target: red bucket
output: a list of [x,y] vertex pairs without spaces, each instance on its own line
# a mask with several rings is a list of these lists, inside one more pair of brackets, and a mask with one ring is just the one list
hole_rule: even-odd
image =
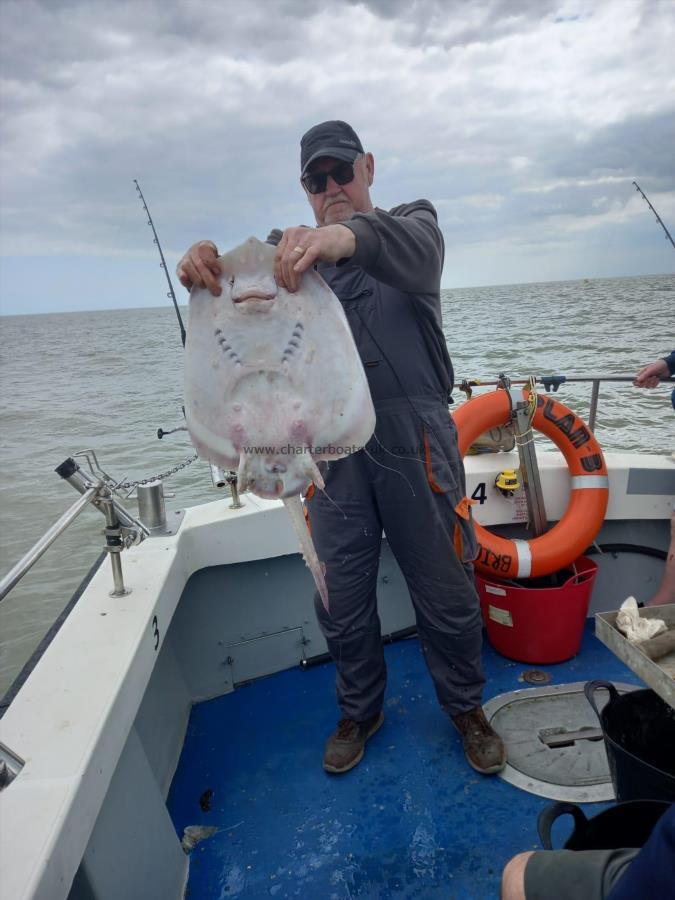
[[569,577],[558,587],[538,587],[536,582],[506,582],[487,578],[475,571],[475,578],[489,641],[500,654],[521,662],[541,664],[562,662],[574,656],[580,648],[592,590],[597,570],[597,564],[583,555],[559,576],[569,572]]

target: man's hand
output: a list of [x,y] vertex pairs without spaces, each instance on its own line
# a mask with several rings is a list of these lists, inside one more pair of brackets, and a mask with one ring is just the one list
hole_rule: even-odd
[[670,373],[665,360],[660,359],[641,369],[637,374],[633,382],[635,386],[642,388],[653,388],[657,387],[661,380],[669,378]]
[[207,288],[213,296],[219,296],[221,292],[219,280],[222,273],[218,261],[218,249],[212,241],[203,240],[191,246],[179,262],[176,271],[177,276],[182,285],[189,290],[196,285],[203,288]]
[[285,230],[276,251],[274,270],[274,278],[280,286],[291,292],[297,291],[300,281],[300,275],[319,261],[335,263],[341,259],[352,257],[356,248],[356,239],[354,233],[347,227],[341,224],[336,224],[317,228],[295,227]]

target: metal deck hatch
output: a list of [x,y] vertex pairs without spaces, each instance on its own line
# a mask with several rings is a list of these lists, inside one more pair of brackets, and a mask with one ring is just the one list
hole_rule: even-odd
[[[597,717],[583,694],[585,681],[566,684],[519,690],[496,696],[484,705],[485,716],[506,743],[509,761],[500,775],[505,781],[528,792],[551,799],[579,802],[609,801],[615,797],[611,781],[602,733]],[[636,686],[623,683],[614,683],[620,694],[635,690]]]

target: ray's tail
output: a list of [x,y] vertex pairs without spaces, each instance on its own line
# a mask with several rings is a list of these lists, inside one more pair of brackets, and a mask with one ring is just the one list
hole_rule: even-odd
[[299,541],[303,559],[311,572],[325,608],[329,612],[329,599],[322,565],[319,560],[308,528],[305,520],[300,497],[296,495],[283,499],[284,503]]

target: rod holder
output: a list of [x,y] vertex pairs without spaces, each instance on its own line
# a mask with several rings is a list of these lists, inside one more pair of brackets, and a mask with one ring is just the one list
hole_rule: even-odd
[[[74,458],[70,457],[55,469],[56,473],[74,487],[79,493],[83,494],[94,486],[98,489],[92,500],[92,504],[103,512],[101,496],[106,487],[100,480],[95,480],[75,462]],[[132,543],[139,543],[149,533],[147,528],[130,514],[115,498],[110,497],[115,508],[120,525],[128,530]]]
[[223,470],[214,464],[210,463],[210,470],[213,486],[218,489],[224,488],[228,482],[226,474]]
[[[125,596],[132,592],[124,586],[121,559],[121,553],[126,545],[142,541],[151,532],[146,525],[132,516],[114,497],[110,488],[101,482],[94,482],[72,457],[67,459],[56,469],[57,473],[80,493],[90,495],[91,503],[105,516],[106,524],[104,531],[106,539],[105,551],[110,555],[114,587],[109,596],[116,597]],[[97,489],[92,492],[94,485]]]

